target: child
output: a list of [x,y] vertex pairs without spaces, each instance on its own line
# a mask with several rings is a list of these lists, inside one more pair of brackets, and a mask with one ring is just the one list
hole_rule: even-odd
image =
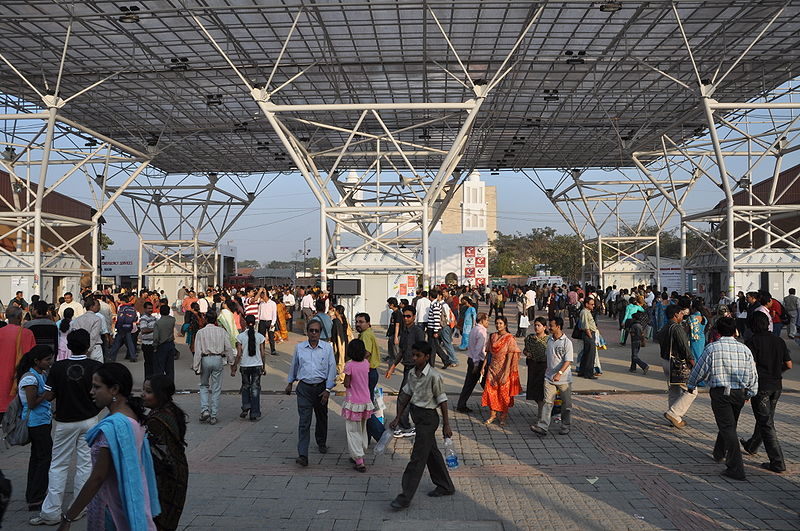
[[441,410],[443,425],[442,431],[445,438],[452,438],[452,431],[449,425],[446,396],[441,376],[429,363],[432,347],[426,342],[417,342],[412,345],[414,370],[410,372],[407,383],[401,390],[398,400],[399,405],[397,415],[390,425],[391,429],[397,429],[400,418],[407,406],[411,408],[411,415],[416,427],[416,433],[410,461],[404,472],[402,480],[402,492],[391,503],[391,507],[396,510],[407,508],[417,489],[426,465],[432,480],[437,487],[427,495],[431,497],[449,496],[454,493],[455,489],[442,456],[438,449],[435,438],[435,432],[439,425],[439,416],[436,411],[437,406]]
[[636,312],[630,317],[631,323],[629,330],[631,341],[631,363],[629,372],[635,373],[637,365],[642,368],[643,374],[646,375],[649,369],[649,365],[644,362],[638,357],[638,353],[641,347],[644,347],[646,343],[643,328],[640,321],[645,312]]
[[370,363],[364,360],[367,354],[364,342],[359,339],[353,339],[347,347],[347,355],[350,360],[345,364],[344,373],[344,385],[346,389],[346,397],[342,407],[342,415],[346,420],[346,431],[349,450],[354,464],[354,469],[362,473],[366,471],[363,458],[368,445],[366,426],[367,420],[371,417],[373,410],[373,404],[370,398],[369,381]]

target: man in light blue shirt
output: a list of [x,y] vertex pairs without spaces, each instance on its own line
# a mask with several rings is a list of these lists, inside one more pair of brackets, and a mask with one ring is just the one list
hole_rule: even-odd
[[531,430],[539,436],[546,436],[550,426],[552,409],[558,391],[560,391],[562,400],[561,427],[559,433],[564,435],[569,433],[571,425],[571,385],[572,381],[571,368],[574,356],[571,340],[563,332],[563,317],[556,316],[549,321],[549,327],[551,334],[548,340],[546,349],[547,367],[544,378],[544,406],[537,424],[531,426]]
[[306,327],[308,340],[297,345],[288,374],[285,394],[291,394],[293,382],[298,381],[296,393],[299,413],[298,456],[296,463],[302,466],[308,466],[308,452],[312,411],[316,419],[315,437],[320,453],[327,453],[328,400],[336,379],[336,363],[331,343],[319,340],[323,324],[318,320],[309,320]]

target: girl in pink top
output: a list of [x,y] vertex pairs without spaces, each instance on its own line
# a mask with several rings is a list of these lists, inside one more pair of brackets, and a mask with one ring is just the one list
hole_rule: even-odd
[[344,372],[345,376],[344,385],[347,390],[345,400],[342,406],[342,415],[346,421],[346,431],[349,450],[356,470],[360,472],[366,472],[363,456],[368,446],[368,438],[366,428],[366,422],[371,417],[373,410],[369,389],[369,362],[365,360],[367,353],[363,341],[354,338],[347,347],[347,355],[350,360],[345,365]]

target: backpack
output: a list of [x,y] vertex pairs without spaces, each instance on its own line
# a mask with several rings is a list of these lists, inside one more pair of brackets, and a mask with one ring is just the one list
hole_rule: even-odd
[[117,319],[116,328],[119,330],[133,330],[133,325],[137,319],[137,313],[135,309],[132,305],[124,305],[119,310],[117,314]]
[[442,328],[447,327],[452,329],[457,325],[456,320],[454,315],[448,304],[442,304],[440,315],[440,323]]
[[567,305],[567,297],[562,294],[557,296],[555,305],[557,310],[562,310],[566,309]]
[[28,429],[28,420],[30,416],[30,408],[24,420],[22,417],[23,405],[18,394],[15,399],[10,403],[2,421],[2,427],[3,437],[6,447],[27,445],[30,441]]

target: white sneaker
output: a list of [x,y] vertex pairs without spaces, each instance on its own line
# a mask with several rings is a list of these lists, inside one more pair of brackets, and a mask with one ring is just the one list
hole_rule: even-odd
[[48,519],[40,515],[41,516],[36,516],[29,519],[29,525],[36,526],[42,525],[49,526],[53,526],[61,524],[61,519]]
[[402,437],[414,437],[416,433],[415,427],[411,427],[411,428],[402,431]]
[[404,430],[400,428],[398,428],[393,431],[393,435],[396,439],[397,438],[403,437]]

